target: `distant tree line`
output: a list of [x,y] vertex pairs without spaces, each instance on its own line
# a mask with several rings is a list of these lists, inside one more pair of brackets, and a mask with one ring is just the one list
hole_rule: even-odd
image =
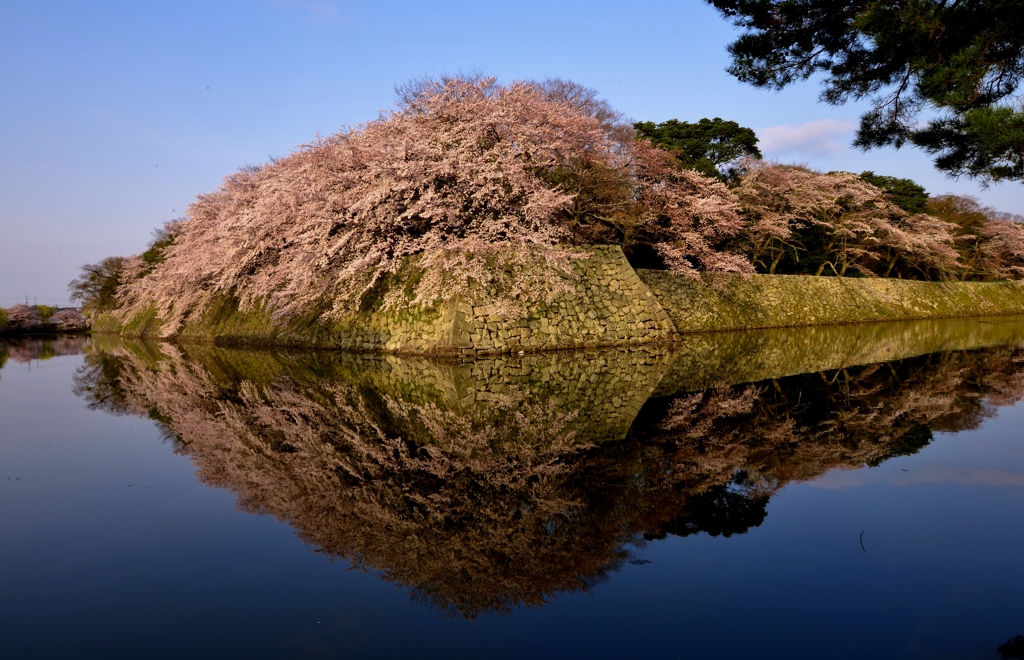
[[88,320],[76,309],[58,309],[45,305],[34,305],[18,304],[6,309],[0,308],[0,332],[17,332],[48,331],[74,332],[88,329]]

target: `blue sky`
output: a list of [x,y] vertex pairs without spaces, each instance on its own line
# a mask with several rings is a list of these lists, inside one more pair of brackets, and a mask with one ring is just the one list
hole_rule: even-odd
[[952,182],[933,170],[927,156],[911,149],[861,152],[848,148],[863,103],[834,108],[817,102],[818,87],[810,81],[777,94],[741,85],[724,72],[733,28],[703,3],[638,0],[631,2],[503,2],[418,2],[343,0],[238,0],[211,2],[73,2],[0,0],[0,305],[9,307],[17,296],[39,296],[39,302],[66,300],[66,286],[83,263],[142,251],[153,228],[181,214],[195,195],[217,188],[222,177],[241,166],[287,153],[315,136],[370,119],[393,104],[393,86],[416,76],[479,69],[503,79],[562,77],[596,88],[617,108],[635,120],[696,119],[720,116],[757,129],[765,156],[826,170],[873,171],[914,178],[931,192],[973,194],[1001,210],[1024,213],[1024,188],[1011,182],[984,190],[968,180]]

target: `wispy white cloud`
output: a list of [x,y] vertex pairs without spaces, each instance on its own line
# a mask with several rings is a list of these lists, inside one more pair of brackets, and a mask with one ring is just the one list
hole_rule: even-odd
[[756,131],[760,139],[759,146],[765,157],[769,159],[800,157],[832,157],[848,147],[857,126],[856,122],[832,119],[823,119],[807,122],[798,126],[778,126],[760,129]]

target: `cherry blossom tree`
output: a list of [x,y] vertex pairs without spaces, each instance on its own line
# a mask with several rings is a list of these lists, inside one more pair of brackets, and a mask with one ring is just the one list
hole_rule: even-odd
[[977,199],[968,196],[942,195],[929,199],[928,212],[954,225],[955,243],[964,263],[961,279],[1024,279],[1024,217],[1006,213],[1001,213],[982,205]]
[[[371,305],[389,309],[424,306],[482,287],[505,314],[520,314],[523,293],[540,290],[555,296],[582,244],[619,244],[630,255],[647,250],[669,269],[695,278],[700,272],[846,274],[934,279],[964,276],[966,235],[949,219],[933,214],[912,214],[893,203],[886,192],[852,173],[823,173],[748,159],[739,165],[739,183],[733,187],[683,168],[671,153],[633,135],[630,125],[592,90],[567,80],[518,81],[502,86],[493,77],[454,77],[418,80],[397,89],[397,107],[372,121],[317,139],[284,158],[241,170],[227,177],[219,190],[198,197],[182,220],[167,225],[144,254],[119,262],[118,313],[125,320],[154,307],[169,336],[220,298],[234,299],[243,311],[259,308],[281,320],[340,321]],[[1014,222],[994,217],[972,235],[972,255],[989,278],[1024,275]]]
[[875,273],[885,277],[896,275],[903,278],[931,280],[955,278],[962,269],[959,252],[954,247],[954,225],[926,214],[893,217],[888,226],[882,228],[879,235],[881,254]]
[[883,190],[850,173],[838,172],[822,174],[803,167],[779,165],[750,160],[741,165],[744,175],[736,193],[749,223],[745,231],[752,261],[765,272],[805,272],[821,275],[829,272],[840,277],[852,271],[867,275],[893,276],[937,279],[951,276],[960,270],[959,255],[953,246],[955,225],[925,214],[910,214],[891,202]]
[[798,208],[797,178],[793,176],[791,168],[775,166],[763,161],[748,159],[741,162],[739,170],[743,172],[742,183],[735,191],[748,220],[746,232],[752,263],[764,272],[775,273],[783,259],[789,257],[794,264],[800,262],[800,253],[805,250],[795,231],[809,225],[809,221],[801,217]]
[[7,328],[13,330],[28,330],[42,328],[43,322],[35,306],[31,306],[24,304],[17,304],[7,309]]
[[[190,315],[202,312],[217,296],[235,296],[243,309],[263,306],[279,318],[343,319],[357,309],[366,294],[411,263],[425,272],[412,288],[384,297],[385,306],[431,303],[486,275],[482,267],[498,248],[504,263],[541,265],[548,282],[557,282],[554,271],[567,271],[572,244],[643,240],[659,247],[670,267],[686,272],[710,270],[750,271],[750,266],[739,252],[719,254],[741,225],[733,197],[723,185],[672,169],[656,147],[631,142],[616,114],[590,90],[566,81],[522,82],[500,85],[493,78],[422,80],[400,89],[398,106],[375,120],[314,141],[288,157],[231,174],[218,191],[198,197],[163,249],[160,262],[130,259],[122,266],[121,314],[126,318],[152,305],[166,322],[164,333],[173,334]],[[597,173],[596,180],[578,173]]]
[[997,279],[1024,279],[1024,223],[995,218],[989,218],[982,230],[983,240],[981,250],[984,256],[982,267],[987,276]]
[[669,269],[692,276],[699,272],[725,272],[746,273],[753,272],[753,267],[743,252],[741,238],[745,225],[735,195],[721,182],[680,166],[673,154],[644,141],[638,141],[631,146],[635,172],[635,195],[639,207],[626,241],[652,245],[661,255]]
[[55,325],[58,330],[63,331],[80,331],[88,329],[89,323],[87,319],[79,312],[73,309],[63,309],[55,312],[49,321]]
[[[570,195],[547,186],[539,174],[569,159],[611,158],[611,146],[598,120],[547,99],[539,89],[522,82],[499,87],[493,79],[457,80],[424,83],[404,97],[398,108],[371,122],[310,143],[290,156],[265,166],[241,171],[229,177],[219,191],[198,197],[166,255],[166,261],[148,275],[127,286],[124,296],[129,308],[155,301],[162,315],[180,322],[187,313],[201,310],[218,293],[236,294],[244,307],[263,303],[278,316],[294,317],[326,307],[326,318],[345,316],[380,278],[398,271],[404,258],[433,250],[454,249],[466,240],[495,244],[553,246],[568,237],[564,227],[551,221],[570,201]],[[418,292],[420,301],[437,292]]]

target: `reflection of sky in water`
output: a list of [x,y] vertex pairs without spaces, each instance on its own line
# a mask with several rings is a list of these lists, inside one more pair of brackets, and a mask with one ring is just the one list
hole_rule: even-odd
[[[330,530],[309,529],[316,512],[292,524],[237,511],[254,509],[249,497],[279,487],[281,475],[319,474],[315,463],[306,463],[282,473],[231,473],[242,453],[217,454],[215,443],[183,452],[181,442],[144,417],[96,413],[71,392],[72,376],[86,358],[74,356],[27,362],[8,361],[0,375],[0,611],[0,644],[15,656],[137,657],[244,657],[408,655],[460,657],[535,655],[613,657],[641,652],[654,657],[998,657],[994,647],[1024,630],[1020,549],[1024,544],[1024,453],[1019,431],[1024,417],[1012,354],[992,352],[957,361],[927,357],[904,360],[893,381],[865,368],[847,370],[868,389],[837,389],[829,399],[806,376],[759,384],[759,399],[817,392],[811,409],[786,404],[805,426],[841,419],[857,442],[826,442],[802,436],[801,447],[768,451],[762,439],[748,437],[712,412],[750,419],[741,387],[728,396],[683,391],[649,403],[639,412],[630,437],[567,462],[584,483],[568,478],[554,492],[591,493],[592,501],[574,509],[591,518],[587,539],[616,538],[621,530],[601,528],[600,521],[668,529],[663,539],[623,545],[629,556],[587,592],[553,594],[548,605],[503,616],[449,619],[381,580],[377,570],[389,557],[363,557],[370,572],[346,571],[347,562],[330,562],[294,537],[330,538]],[[694,478],[657,483],[644,476],[643,468],[667,459],[702,475],[729,475],[715,501],[727,503],[770,488],[765,517],[741,534],[686,533],[721,523],[721,508],[694,514]],[[132,403],[193,404],[194,422],[223,420],[246,410],[242,390],[233,400],[225,388],[184,400],[173,389],[134,393]],[[222,383],[269,369],[251,354],[207,352],[173,365]],[[914,455],[873,446],[909,415],[925,416],[942,429]],[[698,423],[704,435],[734,444],[668,452],[666,444]],[[968,411],[981,427],[953,432],[959,421],[941,416],[941,406]],[[995,387],[1002,407],[982,411],[966,393]],[[281,393],[322,396],[295,375]],[[606,471],[618,461],[631,461],[632,483]],[[689,415],[689,426],[664,429],[669,410]],[[283,465],[308,449],[271,454],[268,466]],[[604,504],[646,505],[644,520]],[[409,392],[377,378],[378,391]],[[161,418],[167,411],[138,408],[135,413]],[[861,420],[885,420],[871,435]],[[571,567],[564,557],[550,559],[551,566]],[[492,570],[496,563],[482,559],[474,568]],[[486,460],[481,448],[465,462]],[[877,467],[851,469],[878,457]],[[136,385],[168,383],[136,377]],[[405,466],[385,476],[409,476]],[[843,415],[850,400],[859,414]],[[302,367],[301,356],[281,360]]]
[[[903,473],[884,473],[884,478],[875,482],[904,486],[923,483],[940,484],[979,485],[994,487],[1011,487],[1024,488],[1024,471],[1013,471],[995,468],[972,468],[956,466],[929,464],[921,464],[917,461],[913,474],[904,469]],[[840,471],[836,470],[811,483],[816,487],[827,489],[841,489],[864,485],[868,480],[865,474]],[[1015,452],[1006,452],[1012,456]]]

